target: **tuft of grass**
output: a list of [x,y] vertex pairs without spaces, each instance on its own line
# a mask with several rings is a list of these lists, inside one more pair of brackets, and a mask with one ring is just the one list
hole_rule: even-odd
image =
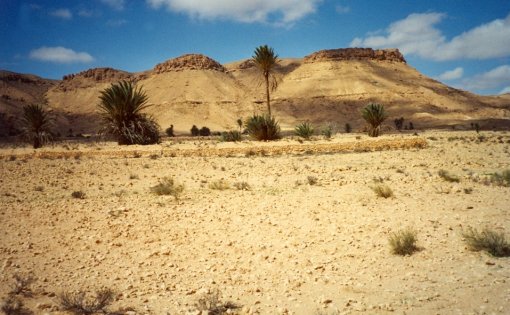
[[115,293],[111,289],[103,288],[104,289],[97,290],[95,296],[91,297],[86,296],[85,292],[81,291],[74,293],[64,292],[59,295],[58,300],[61,310],[69,312],[76,315],[89,315],[99,313],[107,313],[107,307],[113,302],[115,297]]
[[71,196],[76,199],[84,199],[86,198],[86,194],[82,191],[76,191],[72,192]]
[[17,273],[13,275],[14,283],[12,288],[10,292],[8,293],[11,295],[21,295],[26,296],[28,297],[32,295],[31,285],[35,282],[36,278],[31,274],[21,274]]
[[295,127],[295,134],[300,137],[304,139],[309,140],[312,135],[314,134],[314,130],[313,126],[309,123],[307,122],[305,122],[300,124]]
[[199,298],[195,304],[196,310],[200,312],[200,314],[218,315],[227,314],[232,314],[236,310],[241,308],[241,306],[234,303],[230,301],[223,302],[220,298],[220,290],[215,290],[208,293]]
[[244,182],[238,182],[234,183],[234,187],[238,190],[243,190],[247,191],[251,190],[251,187],[248,183],[243,181]]
[[419,250],[416,244],[417,240],[417,234],[415,230],[409,229],[401,230],[391,234],[389,239],[389,243],[391,250],[393,254],[405,256],[406,255],[411,255],[415,252]]
[[218,190],[222,191],[225,190],[230,189],[230,185],[224,179],[220,179],[209,184],[209,188],[214,190]]
[[174,179],[169,177],[165,177],[160,180],[160,182],[156,186],[150,187],[151,192],[152,192],[157,195],[169,195],[173,196],[177,201],[184,190],[184,185],[179,185],[173,180]]
[[34,313],[24,307],[24,305],[22,301],[19,297],[12,295],[8,295],[8,297],[1,302],[0,306],[0,310],[6,315],[30,315]]
[[448,171],[442,169],[438,171],[438,175],[443,179],[449,182],[460,182],[460,178],[457,176],[449,173]]
[[230,131],[226,132],[223,132],[221,135],[221,141],[226,142],[235,142],[240,141],[242,140],[242,136],[240,131]]
[[465,242],[470,250],[475,251],[486,251],[493,256],[498,257],[506,257],[510,256],[510,244],[505,238],[504,234],[485,228],[480,232],[470,227],[467,231],[462,234]]
[[316,185],[318,182],[318,178],[314,176],[308,176],[307,179],[308,184],[311,185]]
[[510,169],[508,169],[503,171],[500,173],[497,172],[493,174],[491,174],[490,181],[491,183],[496,185],[499,186],[510,187]]
[[331,139],[334,133],[333,128],[334,127],[330,124],[329,124],[323,128],[321,132],[325,139]]
[[390,187],[385,184],[380,183],[370,188],[375,192],[375,193],[378,197],[389,198],[394,196],[393,192]]

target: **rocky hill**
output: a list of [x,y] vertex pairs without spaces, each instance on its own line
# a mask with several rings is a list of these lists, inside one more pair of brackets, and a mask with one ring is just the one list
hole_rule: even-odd
[[[472,122],[478,122],[485,128],[510,128],[510,98],[506,96],[485,97],[452,88],[425,76],[407,64],[405,58],[397,49],[375,50],[367,48],[348,48],[317,51],[303,58],[281,59],[276,69],[278,88],[272,95],[273,111],[284,128],[291,129],[299,122],[309,121],[319,127],[329,123],[337,125],[341,131],[345,123],[351,124],[355,130],[362,130],[364,123],[359,114],[361,108],[371,101],[384,104],[390,115],[386,128],[393,128],[392,120],[401,116],[418,128],[446,127],[455,125],[461,128],[468,128]],[[258,69],[250,59],[223,65],[211,58],[198,54],[188,54],[159,63],[153,69],[140,73],[131,73],[110,68],[97,68],[66,76],[60,81],[46,80],[32,76],[3,72],[0,81],[0,113],[18,113],[23,103],[12,100],[23,98],[26,103],[47,100],[49,107],[57,118],[58,126],[64,133],[70,128],[82,133],[94,133],[99,129],[97,105],[99,92],[118,80],[129,80],[141,85],[147,93],[151,106],[147,111],[154,115],[164,129],[172,123],[177,133],[187,133],[192,125],[207,126],[213,130],[222,130],[233,128],[236,120],[265,110],[264,86]]]

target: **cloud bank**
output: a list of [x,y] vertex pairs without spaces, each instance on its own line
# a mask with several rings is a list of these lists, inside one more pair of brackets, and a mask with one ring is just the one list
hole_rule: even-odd
[[364,38],[356,38],[350,43],[350,47],[365,47],[384,48],[395,47],[400,49],[404,54],[420,56],[425,59],[440,61],[463,59],[486,59],[510,56],[510,14],[504,19],[498,19],[478,26],[448,40],[437,26],[447,15],[440,13],[414,13],[403,19],[390,24],[388,28],[383,31],[383,35],[377,36],[368,36]]
[[[468,89],[477,90],[484,90],[501,89],[502,86],[510,87],[510,65],[502,65],[484,73],[476,75],[467,79],[463,80],[462,85]],[[505,88],[500,92],[503,92],[507,89]]]
[[68,20],[72,19],[72,15],[71,10],[62,8],[63,9],[58,9],[54,11],[51,12],[50,15],[63,19]]
[[29,55],[30,59],[41,61],[59,63],[86,63],[94,61],[94,58],[89,54],[85,52],[75,52],[74,50],[63,47],[42,47],[31,51]]
[[464,70],[462,67],[458,67],[454,69],[447,71],[438,76],[439,79],[442,80],[446,81],[459,79],[463,76]]
[[317,5],[323,0],[256,0],[250,1],[228,0],[219,0],[215,1],[205,0],[146,0],[147,3],[154,8],[166,7],[170,11],[182,13],[201,19],[225,19],[248,23],[259,22],[266,22],[270,21],[280,23],[288,24],[296,21],[311,13],[315,12]]
[[100,1],[107,5],[111,7],[116,10],[123,10],[125,5],[125,0],[102,0]]

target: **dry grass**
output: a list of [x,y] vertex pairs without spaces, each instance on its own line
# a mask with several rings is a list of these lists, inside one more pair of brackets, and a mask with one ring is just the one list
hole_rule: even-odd
[[209,184],[209,188],[213,190],[218,190],[222,191],[225,190],[230,189],[230,186],[228,182],[223,179],[220,179]]
[[167,177],[163,177],[160,181],[156,186],[150,187],[151,192],[157,195],[169,195],[173,196],[177,201],[184,190],[184,185],[180,185],[175,182],[173,178]]
[[107,307],[114,301],[115,295],[113,291],[109,289],[103,288],[104,289],[97,290],[95,296],[91,297],[87,297],[85,292],[81,291],[74,293],[66,292],[60,293],[58,301],[61,309],[69,312],[76,315],[89,315],[99,313],[107,313]]
[[393,254],[405,256],[406,255],[411,255],[415,252],[419,250],[416,244],[417,240],[417,234],[415,230],[409,229],[405,229],[391,234],[389,240],[390,247]]
[[505,239],[504,233],[499,233],[495,231],[485,228],[480,232],[473,228],[469,228],[463,235],[465,242],[470,250],[475,251],[485,251],[492,255],[496,257],[505,257],[510,256],[510,246],[509,242]]
[[438,171],[438,175],[443,179],[449,182],[460,182],[460,178],[457,176],[449,173],[448,171],[442,169]]
[[220,296],[221,294],[219,290],[215,290],[204,295],[198,299],[195,305],[197,311],[201,312],[200,314],[218,315],[227,314],[235,314],[235,311],[242,307],[230,301],[225,302],[221,301]]
[[387,198],[393,197],[394,196],[393,192],[391,188],[385,184],[378,184],[370,188],[375,192],[375,193],[378,197]]

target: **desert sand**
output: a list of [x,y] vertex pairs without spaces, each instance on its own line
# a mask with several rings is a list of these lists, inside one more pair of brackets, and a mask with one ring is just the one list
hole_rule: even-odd
[[[35,153],[31,148],[4,146],[0,151],[0,297],[6,297],[15,273],[31,273],[38,278],[32,286],[33,296],[23,300],[36,314],[66,314],[58,310],[58,296],[61,292],[83,290],[90,292],[103,286],[114,289],[119,295],[110,309],[133,308],[130,314],[197,314],[196,302],[205,294],[219,290],[222,300],[239,304],[239,314],[507,314],[510,307],[510,258],[493,258],[485,252],[469,252],[461,234],[468,228],[489,228],[510,234],[510,189],[483,183],[489,174],[510,168],[510,136],[509,132],[427,131],[415,135],[411,133],[389,134],[373,139],[361,134],[338,134],[330,141],[318,139],[301,143],[292,137],[268,144],[255,142],[222,143],[214,139],[167,139],[161,145],[120,147],[113,143],[73,142],[42,148]],[[393,255],[388,244],[389,234],[409,226],[417,232],[419,251],[410,256]],[[170,177],[186,187],[180,198],[154,195],[150,189],[164,177]],[[393,190],[394,196],[386,199],[377,196],[370,187],[381,181]],[[460,183],[449,183],[437,175],[441,168],[460,177]],[[219,190],[210,188],[221,179],[229,189]],[[85,192],[85,199],[72,198],[75,191]]]

